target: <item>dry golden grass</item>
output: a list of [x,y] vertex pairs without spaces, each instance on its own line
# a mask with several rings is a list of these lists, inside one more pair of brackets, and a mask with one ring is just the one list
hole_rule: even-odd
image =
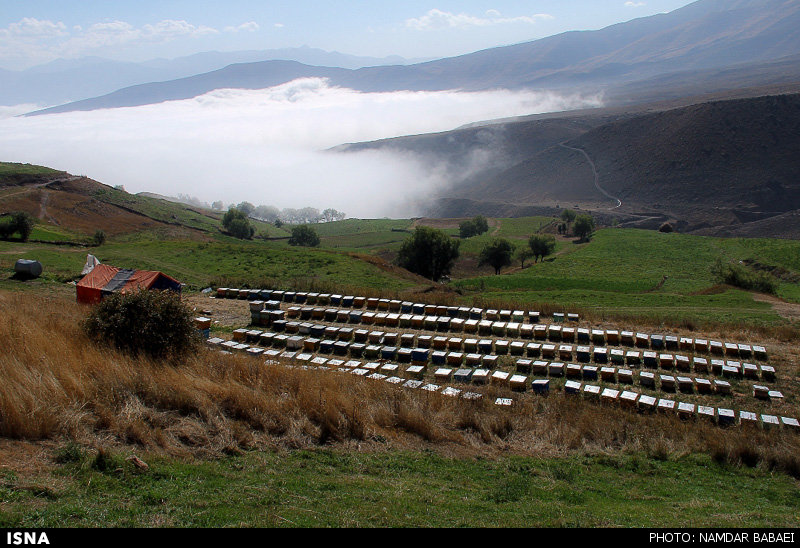
[[0,371],[0,437],[27,440],[73,440],[89,446],[129,445],[177,456],[211,457],[253,448],[275,447],[298,448],[329,444],[411,448],[432,447],[450,454],[491,456],[502,452],[553,457],[576,452],[591,453],[637,451],[661,458],[693,452],[707,452],[726,462],[766,466],[800,474],[800,436],[781,431],[721,430],[703,423],[684,423],[673,417],[641,415],[615,407],[605,407],[554,393],[549,397],[518,397],[513,409],[499,408],[492,403],[497,395],[491,387],[482,401],[470,402],[440,395],[406,390],[382,382],[330,372],[265,365],[261,360],[239,355],[224,355],[205,349],[176,366],[130,357],[91,342],[80,329],[85,309],[61,297],[38,297],[22,294],[0,293],[0,331],[3,335]]

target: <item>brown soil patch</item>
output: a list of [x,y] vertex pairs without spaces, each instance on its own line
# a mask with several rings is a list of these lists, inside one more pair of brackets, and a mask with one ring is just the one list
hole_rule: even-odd
[[213,324],[225,327],[232,327],[239,328],[249,324],[251,320],[248,302],[247,300],[224,299],[218,299],[207,294],[198,293],[183,296],[183,301],[189,306],[194,309],[198,316],[205,316],[212,319]]
[[779,298],[764,294],[753,294],[753,299],[758,302],[763,302],[770,303],[774,311],[781,316],[790,320],[800,320],[800,304],[787,302]]

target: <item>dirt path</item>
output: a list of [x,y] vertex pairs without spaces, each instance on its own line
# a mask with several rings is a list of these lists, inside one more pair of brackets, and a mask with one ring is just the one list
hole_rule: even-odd
[[753,299],[757,302],[765,302],[771,304],[773,310],[780,316],[790,320],[800,320],[800,304],[787,302],[775,297],[763,294],[754,294]]
[[609,193],[599,185],[599,176],[594,163],[585,151],[579,148],[569,146],[564,143],[560,143],[560,146],[570,150],[576,151],[581,153],[589,163],[593,173],[594,179],[594,185],[603,195],[616,202],[616,205],[607,209],[611,210],[616,209],[622,206],[622,203],[620,199],[614,196]]

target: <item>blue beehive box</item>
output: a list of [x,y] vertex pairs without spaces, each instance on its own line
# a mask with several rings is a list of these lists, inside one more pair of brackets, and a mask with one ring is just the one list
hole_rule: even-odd
[[293,303],[295,299],[296,292],[285,292],[284,295],[284,302],[289,303]]
[[425,306],[426,305],[417,303],[412,305],[412,313],[416,315],[424,315],[425,313]]
[[598,368],[594,366],[587,365],[582,367],[583,378],[586,380],[597,380],[598,376],[597,372]]
[[534,393],[541,394],[545,394],[549,393],[550,383],[549,379],[534,379],[531,383],[531,389]]
[[340,306],[342,301],[342,295],[335,294],[330,296],[330,305],[333,306]]
[[651,347],[655,350],[659,350],[664,348],[664,337],[661,335],[651,335],[650,339]]
[[435,365],[445,365],[446,361],[447,352],[441,351],[434,351],[432,354],[432,363]]
[[362,317],[363,313],[360,311],[350,311],[349,314],[349,322],[353,324],[360,324],[361,322]]
[[478,347],[481,353],[486,354],[491,354],[493,351],[493,344],[491,340],[482,340],[478,342]]
[[320,342],[320,352],[329,354],[333,352],[335,343],[337,341],[327,339]]
[[410,363],[412,359],[412,349],[408,348],[400,348],[397,352],[397,361],[401,363]]
[[427,362],[429,358],[429,350],[417,348],[412,350],[412,360],[415,362]]
[[354,296],[343,296],[341,300],[341,306],[347,308],[349,308],[353,306],[354,298]]
[[473,373],[472,369],[465,368],[461,369],[458,369],[454,374],[453,378],[455,382],[462,383],[466,383],[470,382]]
[[401,303],[401,312],[404,313],[412,313],[413,311],[413,303],[411,302],[405,301]]
[[381,349],[381,358],[385,360],[394,360],[397,352],[397,348],[390,346],[386,346]]

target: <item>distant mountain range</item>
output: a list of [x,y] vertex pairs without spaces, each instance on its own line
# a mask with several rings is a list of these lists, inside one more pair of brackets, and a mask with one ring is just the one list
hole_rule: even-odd
[[[668,220],[681,231],[708,234],[800,238],[800,93],[703,102],[675,108],[653,104],[630,110],[619,108],[557,114],[466,128],[437,134],[414,136],[336,147],[339,153],[376,149],[415,153],[422,160],[447,166],[452,174],[452,186],[432,198],[428,216],[457,217],[474,215],[515,216],[568,207],[589,210],[608,221],[615,217],[625,226],[656,228]],[[459,173],[459,166],[469,165],[474,153],[485,159],[479,169]]]
[[[220,88],[256,89],[277,85],[297,78],[314,76],[328,78],[332,84],[362,91],[430,90],[458,89],[471,90],[531,88],[535,89],[606,90],[613,94],[638,82],[664,79],[673,87],[685,86],[688,82],[674,79],[676,73],[688,75],[694,71],[693,83],[715,72],[718,80],[725,78],[719,71],[732,67],[756,69],[762,64],[783,60],[796,75],[800,49],[800,3],[796,0],[700,0],[672,12],[638,19],[593,31],[572,31],[527,43],[490,49],[466,55],[409,65],[372,66],[357,69],[313,66],[297,62],[273,61],[234,64],[214,71],[178,79],[124,88],[104,96],[47,109],[43,113],[143,105],[178,99],[186,99]],[[774,67],[767,77],[785,82],[790,78]],[[660,86],[650,83],[650,91]]]
[[173,80],[216,70],[232,64],[257,62],[269,60],[286,60],[324,67],[336,67],[354,69],[367,66],[391,65],[402,65],[412,61],[396,56],[381,58],[355,56],[307,47],[251,51],[221,52],[211,51],[173,59],[156,59],[139,63],[115,61],[98,57],[87,57],[71,60],[62,59],[20,71],[0,70],[0,105],[32,104],[55,105],[106,94],[125,87],[149,82]]

